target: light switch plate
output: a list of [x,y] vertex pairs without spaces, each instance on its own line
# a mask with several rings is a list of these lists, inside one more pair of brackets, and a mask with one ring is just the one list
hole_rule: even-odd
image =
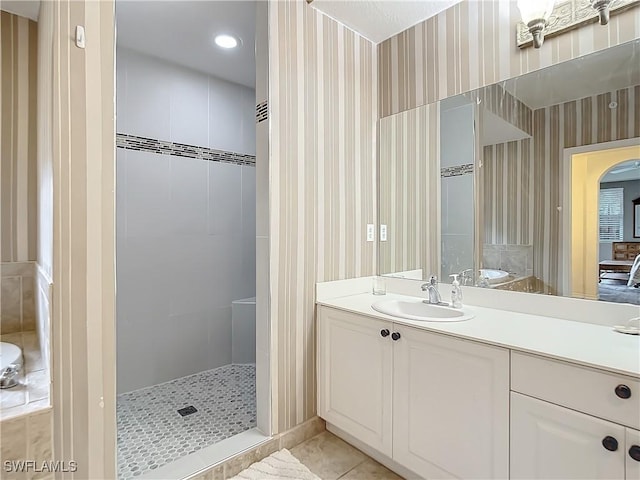
[[366,231],[367,237],[367,242],[373,242],[375,238],[375,225],[373,224],[367,224],[367,233]]
[[383,225],[385,224],[381,225],[380,226],[380,241],[384,242],[387,241],[387,225]]

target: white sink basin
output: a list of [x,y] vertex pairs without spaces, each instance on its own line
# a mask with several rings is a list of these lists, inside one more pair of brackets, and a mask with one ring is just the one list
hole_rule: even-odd
[[413,301],[399,300],[382,300],[372,304],[373,309],[381,313],[401,318],[420,321],[443,322],[452,322],[468,320],[475,316],[467,309],[457,309],[445,306],[427,304],[420,300]]

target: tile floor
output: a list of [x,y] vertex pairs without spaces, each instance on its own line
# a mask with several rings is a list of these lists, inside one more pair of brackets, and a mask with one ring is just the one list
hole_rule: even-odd
[[14,344],[23,349],[24,366],[19,385],[8,389],[0,389],[0,421],[44,409],[49,407],[50,380],[48,371],[42,358],[37,333],[33,331],[0,335],[0,341]]
[[323,480],[402,480],[402,478],[374,460],[328,431],[325,431],[302,443],[290,449],[291,453],[302,463],[308,467],[311,471]]
[[[182,457],[256,426],[255,365],[229,365],[117,396],[118,448],[118,473],[121,480],[136,477]],[[176,410],[193,405],[198,412],[183,417]]]

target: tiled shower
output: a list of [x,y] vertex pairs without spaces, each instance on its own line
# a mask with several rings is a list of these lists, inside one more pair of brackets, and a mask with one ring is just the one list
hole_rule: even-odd
[[251,338],[251,321],[234,326],[231,307],[234,301],[255,297],[256,261],[255,91],[250,88],[237,85],[120,47],[117,51],[117,310],[118,466],[120,479],[139,476],[256,425],[255,357],[246,354],[255,348],[255,332]]

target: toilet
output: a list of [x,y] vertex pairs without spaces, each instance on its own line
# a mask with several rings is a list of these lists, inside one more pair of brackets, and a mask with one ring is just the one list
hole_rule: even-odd
[[13,344],[5,342],[0,342],[0,388],[10,388],[18,384],[19,374],[23,363],[22,350],[17,346]]

